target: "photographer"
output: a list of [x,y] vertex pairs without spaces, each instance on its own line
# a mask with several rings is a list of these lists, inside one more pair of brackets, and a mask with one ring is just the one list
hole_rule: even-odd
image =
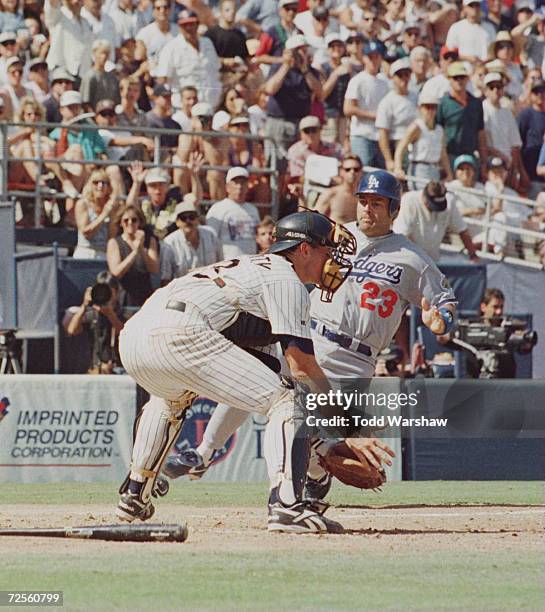
[[483,318],[483,321],[489,325],[500,325],[503,318],[505,296],[501,290],[496,288],[487,288],[484,293],[483,297],[480,304],[480,311]]
[[82,304],[78,307],[72,307],[68,309],[63,325],[68,336],[76,336],[85,331],[88,337],[90,348],[91,360],[87,373],[92,374],[112,374],[115,366],[120,363],[117,354],[117,337],[123,327],[123,323],[120,318],[118,301],[119,285],[118,281],[107,271],[101,271],[96,278],[96,284],[92,287],[86,287]]

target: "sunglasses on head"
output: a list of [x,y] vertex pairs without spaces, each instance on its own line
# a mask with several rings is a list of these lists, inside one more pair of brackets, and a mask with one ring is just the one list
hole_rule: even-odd
[[198,216],[197,213],[191,212],[189,212],[185,213],[179,214],[177,218],[183,222],[192,221],[192,220],[196,220]]

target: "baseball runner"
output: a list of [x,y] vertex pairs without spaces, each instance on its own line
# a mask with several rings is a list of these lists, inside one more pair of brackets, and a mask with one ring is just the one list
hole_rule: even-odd
[[[399,211],[401,189],[398,180],[390,173],[381,170],[365,174],[358,187],[357,222],[347,225],[358,238],[358,252],[347,280],[334,295],[330,303],[322,303],[316,291],[311,294],[311,325],[315,356],[327,377],[331,379],[346,377],[369,378],[374,374],[377,355],[389,345],[409,304],[422,307],[423,322],[437,335],[443,334],[453,326],[456,305],[454,293],[432,259],[424,251],[402,235],[393,233],[391,226]],[[202,443],[197,449],[169,459],[166,475],[174,477],[189,473],[191,477],[201,477],[210,464],[215,449],[221,448],[246,418],[245,413],[221,404],[216,409],[205,431]],[[328,443],[316,441],[312,446],[306,490],[307,497],[322,499],[330,487],[331,479],[318,460],[318,456],[328,450]],[[382,460],[388,463],[387,446],[372,438],[367,440],[366,457],[372,463]]]
[[269,515],[268,530],[324,533],[343,531],[339,524],[324,517],[322,508],[303,501],[303,488],[308,464],[308,441],[295,435],[305,419],[296,409],[293,390],[273,371],[253,355],[236,344],[245,345],[245,338],[230,340],[223,333],[243,315],[260,330],[256,335],[264,345],[279,341],[293,377],[304,380],[318,391],[330,390],[313,355],[310,334],[310,299],[304,283],[317,284],[325,300],[331,300],[352,267],[346,255],[355,253],[355,238],[341,226],[315,211],[291,214],[272,254],[240,257],[196,270],[157,291],[127,323],[120,336],[120,354],[125,369],[151,396],[136,424],[130,473],[121,487],[117,516],[124,521],[147,520],[154,514],[151,496],[160,469],[183,424],[185,410],[198,394],[236,408],[268,415],[269,420],[265,435],[265,454],[270,480]]

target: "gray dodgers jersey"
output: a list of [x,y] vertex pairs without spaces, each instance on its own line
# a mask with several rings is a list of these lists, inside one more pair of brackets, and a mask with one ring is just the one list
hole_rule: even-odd
[[319,292],[315,291],[312,295],[311,316],[332,330],[357,339],[371,347],[373,358],[383,349],[387,347],[398,328],[403,314],[409,303],[420,307],[422,297],[426,297],[432,305],[440,306],[448,302],[455,302],[455,296],[446,279],[429,256],[421,249],[401,234],[390,233],[378,238],[359,238],[358,245],[361,249],[352,261],[354,267],[350,275],[334,296],[331,304],[321,303]]

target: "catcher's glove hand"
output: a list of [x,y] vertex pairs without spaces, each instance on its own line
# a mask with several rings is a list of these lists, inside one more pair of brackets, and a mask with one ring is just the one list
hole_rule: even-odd
[[384,443],[374,438],[364,438],[360,439],[346,439],[330,447],[327,453],[323,456],[319,455],[319,461],[323,468],[345,484],[362,489],[376,489],[386,482],[386,475],[381,462],[391,465],[388,455],[395,456],[394,452]]

